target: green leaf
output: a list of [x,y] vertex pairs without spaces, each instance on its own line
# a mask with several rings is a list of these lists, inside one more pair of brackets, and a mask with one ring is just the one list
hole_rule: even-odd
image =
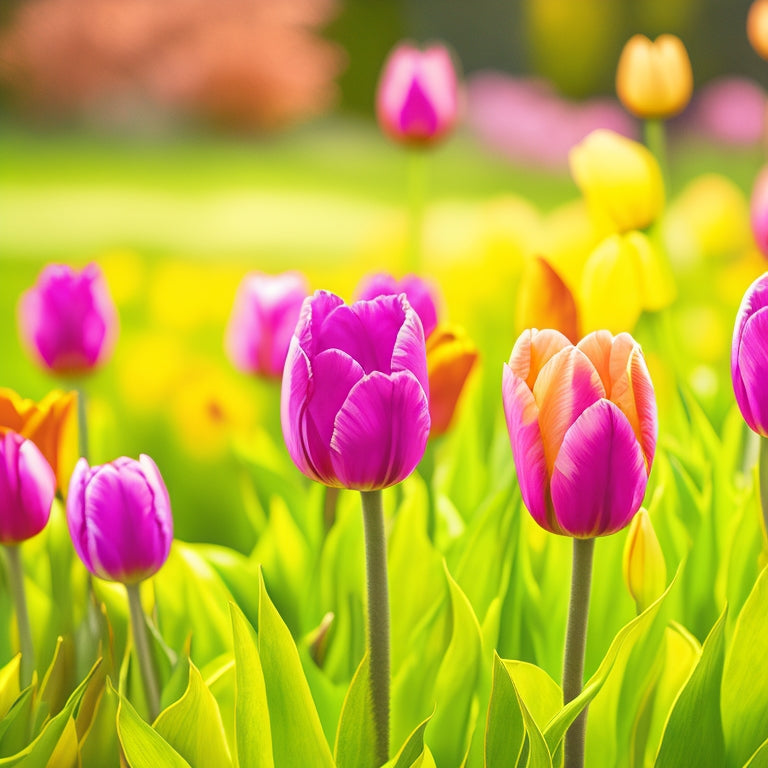
[[20,693],[19,680],[19,671],[21,655],[20,652],[0,670],[0,719],[4,718],[10,709],[13,703],[18,697]]
[[669,717],[655,764],[655,768],[676,768],[681,765],[724,765],[725,751],[720,712],[720,689],[724,659],[724,631],[727,609],[712,629],[703,646],[699,661],[681,692]]
[[562,708],[562,692],[560,687],[545,671],[533,664],[525,662],[510,660],[503,660],[503,664],[513,682],[515,687],[541,731]]
[[761,573],[737,620],[732,640],[726,656],[722,681],[721,706],[728,766],[742,766],[762,743],[768,731],[768,676],[763,674],[765,659],[765,644],[768,631],[768,567]]
[[384,768],[410,768],[424,751],[424,739],[425,731],[434,713],[422,721],[410,734],[394,758],[388,762]]
[[369,681],[370,667],[368,654],[366,652],[352,680],[344,701],[337,731],[334,755],[337,768],[378,768],[378,761],[376,755],[376,740]]
[[234,640],[235,666],[235,730],[238,762],[240,766],[252,768],[274,768],[270,716],[262,667],[258,652],[256,635],[251,625],[236,605],[230,603],[230,609]]
[[220,712],[216,701],[204,682],[200,673],[192,662],[189,662],[189,680],[187,690],[180,699],[161,712],[152,727],[194,768],[204,768],[211,766],[232,767],[232,761],[225,735]]
[[767,738],[744,766],[744,768],[768,768],[768,740]]
[[515,687],[518,703],[525,727],[528,743],[529,750],[528,759],[526,764],[527,768],[552,768],[553,764],[551,755],[546,741],[533,716],[523,700],[517,687]]
[[525,741],[525,726],[514,685],[506,667],[498,655],[494,654],[492,691],[487,716],[485,731],[485,768],[508,768],[516,765],[521,755]]

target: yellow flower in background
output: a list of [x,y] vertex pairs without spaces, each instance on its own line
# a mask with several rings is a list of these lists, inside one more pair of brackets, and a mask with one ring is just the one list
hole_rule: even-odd
[[145,290],[146,271],[144,261],[138,253],[127,249],[108,250],[100,255],[97,260],[103,271],[110,288],[110,292],[117,306],[123,306],[137,300],[143,300],[145,296]]
[[638,613],[642,612],[664,592],[667,578],[666,565],[663,553],[648,513],[645,509],[641,508],[631,522],[623,553],[623,570],[625,582],[630,593],[635,601]]
[[77,397],[76,392],[64,392],[56,390],[49,393],[39,402],[23,398],[14,391],[7,388],[0,388],[0,433],[7,431],[14,431],[33,441],[55,472],[59,491],[64,495],[67,489],[70,476],[78,457]]
[[571,150],[569,160],[572,175],[586,200],[598,230],[602,232],[626,232],[647,227],[660,215],[664,204],[664,190],[661,172],[657,161],[648,149],[636,142],[609,130],[600,129],[592,132]]
[[676,115],[684,109],[690,101],[693,90],[693,77],[691,65],[685,46],[677,36],[669,34],[661,35],[653,42],[642,34],[633,36],[625,45],[619,59],[616,76],[616,89],[618,97],[626,109],[637,117],[645,119],[665,119]]

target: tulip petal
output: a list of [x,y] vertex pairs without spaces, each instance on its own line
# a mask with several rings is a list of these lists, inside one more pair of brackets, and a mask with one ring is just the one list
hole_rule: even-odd
[[[738,353],[737,373],[734,377],[734,385],[736,396],[745,419],[752,429],[764,436],[768,435],[768,397],[765,390],[768,359],[768,307],[763,307],[749,317],[743,327]],[[735,387],[738,380],[741,391]]]
[[422,457],[430,429],[430,422],[427,396],[416,377],[408,371],[401,371],[388,375],[376,372],[359,381],[353,388],[337,416],[331,444],[332,459],[336,476],[343,486],[359,490],[370,490],[387,487],[402,480],[411,473]]
[[571,345],[567,337],[557,330],[549,329],[542,330],[532,329],[527,329],[520,335],[513,348],[509,362],[509,366],[514,374],[525,381],[530,389],[532,389],[542,367],[558,352]]
[[427,395],[429,394],[429,384],[424,335],[421,321],[416,311],[406,300],[404,304],[404,310],[405,318],[397,334],[390,364],[391,371],[411,371],[416,377]]
[[641,505],[648,479],[643,454],[630,424],[617,405],[603,398],[585,410],[567,432],[556,460],[551,481],[551,495],[555,514],[560,527],[567,535],[584,538],[610,534],[626,526]]
[[66,512],[67,522],[74,548],[79,558],[91,569],[87,543],[84,513],[85,507],[85,488],[91,473],[88,461],[84,458],[80,458],[76,464],[71,476],[67,496]]
[[328,291],[317,291],[312,295],[304,300],[294,334],[298,339],[299,345],[310,358],[314,356],[317,342],[317,338],[323,325],[334,309],[343,304],[343,299]]
[[595,330],[586,335],[579,342],[577,346],[590,360],[599,374],[606,392],[606,396],[610,396],[612,384],[610,361],[614,338],[613,334],[607,330]]
[[56,478],[52,468],[35,444],[30,440],[25,439],[19,448],[19,457],[18,466],[20,498],[25,520],[25,539],[37,534],[42,531],[48,521],[56,490]]
[[293,336],[289,349],[281,385],[281,423],[284,440],[289,454],[296,465],[303,473],[320,481],[318,473],[306,453],[304,438],[305,409],[310,390],[311,370],[309,360],[297,336]]
[[547,485],[548,477],[543,445],[538,421],[539,411],[533,396],[525,381],[517,376],[508,365],[504,365],[502,388],[504,410],[519,484],[525,505],[538,524],[547,530],[558,532],[553,526],[553,521],[548,514]]

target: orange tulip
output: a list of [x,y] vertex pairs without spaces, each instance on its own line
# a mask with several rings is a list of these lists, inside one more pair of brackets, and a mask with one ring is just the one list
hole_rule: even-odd
[[768,0],[755,0],[750,7],[747,19],[747,35],[750,43],[754,50],[764,59],[768,60]]
[[77,458],[77,405],[75,392],[52,391],[39,402],[23,398],[9,388],[0,388],[0,434],[9,431],[14,431],[33,441],[53,469],[56,475],[58,489],[64,494]]

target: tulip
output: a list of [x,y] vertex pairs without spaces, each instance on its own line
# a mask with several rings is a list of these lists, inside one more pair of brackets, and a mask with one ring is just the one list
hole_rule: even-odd
[[281,420],[286,446],[295,464],[304,474],[326,485],[364,490],[382,489],[401,481],[413,470],[423,454],[430,427],[425,343],[421,321],[403,294],[384,296],[347,306],[334,294],[321,291],[306,299],[288,353],[282,385]]
[[408,301],[418,315],[423,327],[425,338],[429,338],[437,325],[437,291],[432,284],[416,275],[410,274],[397,281],[393,275],[386,273],[377,273],[368,276],[361,281],[356,291],[357,300],[370,300],[379,296],[405,294]]
[[405,43],[396,47],[390,54],[383,69],[376,96],[377,117],[382,130],[397,142],[418,145],[433,145],[442,140],[451,130],[456,122],[458,110],[458,91],[457,78],[450,53],[443,45],[433,45],[422,51],[410,44]]
[[667,573],[663,552],[647,511],[641,508],[632,520],[625,545],[623,557],[623,572],[626,585],[636,604],[638,615],[654,602],[665,590]]
[[464,388],[467,379],[478,357],[478,350],[463,328],[456,326],[441,325],[427,340],[426,349],[430,397],[429,408],[431,427],[430,437],[437,437],[447,432],[453,418],[459,398]]
[[733,386],[737,403],[744,419],[751,429],[763,437],[768,437],[768,390],[765,385],[768,366],[768,282],[768,271],[753,282],[744,295],[735,322],[731,355],[731,370]]
[[252,272],[243,279],[238,289],[226,333],[225,344],[228,355],[236,367],[241,371],[278,379],[282,374],[290,342],[303,302],[309,291],[306,278],[299,272],[287,272],[273,276],[258,272]]
[[618,97],[626,109],[636,116],[645,119],[665,119],[675,116],[688,105],[693,91],[693,77],[690,60],[684,45],[677,36],[669,34],[661,35],[653,42],[643,35],[637,34],[624,45],[618,64],[616,76],[616,89]]
[[607,232],[624,232],[647,227],[658,217],[664,205],[664,193],[662,176],[659,165],[653,155],[643,145],[607,130],[598,130],[591,133],[571,150],[569,160],[572,174],[599,224]]
[[753,188],[750,204],[750,220],[753,236],[758,248],[763,255],[768,257],[768,165],[759,172]]
[[747,35],[751,45],[758,55],[764,59],[768,60],[768,0],[755,0],[750,7],[747,18]]
[[22,295],[19,305],[19,325],[22,339],[46,368],[61,374],[78,375],[88,372],[103,362],[111,354],[117,334],[117,314],[101,271],[96,264],[91,263],[78,273],[67,265],[51,264],[45,267],[39,276],[36,284]]
[[38,402],[20,397],[16,392],[7,388],[0,388],[0,431],[10,430],[32,440],[55,471],[58,489],[64,494],[77,457],[77,434],[76,393],[72,392],[65,393],[57,390],[51,392]]
[[625,527],[639,508],[643,498],[655,450],[657,427],[656,403],[651,382],[640,348],[627,332],[614,337],[607,331],[592,332],[574,347],[563,334],[553,330],[527,330],[518,338],[503,376],[504,407],[523,500],[537,523],[548,531],[580,539],[611,534]]

